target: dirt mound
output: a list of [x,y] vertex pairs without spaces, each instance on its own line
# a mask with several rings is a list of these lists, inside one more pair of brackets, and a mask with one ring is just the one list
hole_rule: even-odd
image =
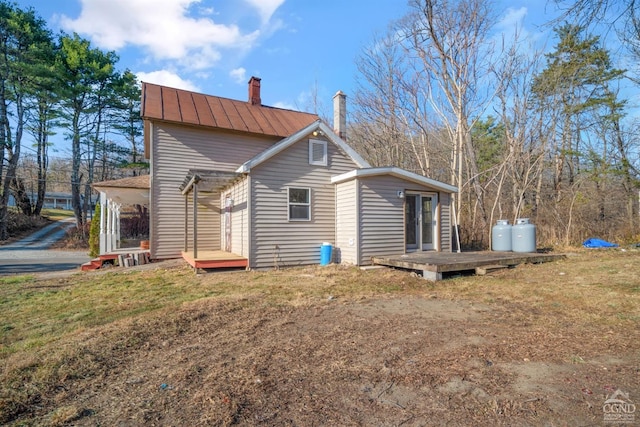
[[33,409],[33,418],[44,424],[109,425],[341,425],[415,426],[432,425],[600,425],[603,418],[602,406],[607,396],[618,388],[640,399],[637,361],[624,334],[603,332],[592,327],[559,323],[555,329],[536,326],[537,312],[516,303],[489,306],[414,296],[347,301],[335,298],[301,306],[269,304],[257,297],[221,301],[203,300],[184,305],[180,310],[138,320],[125,320],[83,335],[70,344],[61,367],[70,373],[39,405],[42,409]]

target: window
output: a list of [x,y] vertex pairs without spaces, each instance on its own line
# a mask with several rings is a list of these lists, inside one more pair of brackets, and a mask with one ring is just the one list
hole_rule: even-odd
[[310,188],[288,188],[288,217],[289,221],[308,221],[311,219],[310,202]]
[[310,139],[309,142],[309,164],[314,165],[323,166],[327,166],[327,143],[326,141]]

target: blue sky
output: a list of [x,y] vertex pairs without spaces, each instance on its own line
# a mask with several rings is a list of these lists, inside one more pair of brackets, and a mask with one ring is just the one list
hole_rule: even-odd
[[[304,110],[311,110],[311,94],[316,90],[322,113],[330,108],[332,95],[339,90],[352,95],[356,85],[355,60],[363,47],[370,43],[374,34],[383,32],[393,20],[401,18],[409,9],[405,0],[87,0],[17,0],[21,8],[33,7],[53,31],[76,32],[104,50],[114,50],[120,57],[119,68],[132,70],[142,80],[237,99],[245,99],[247,95],[247,80],[253,75],[262,78],[262,99],[264,104]],[[549,28],[538,26],[546,20],[552,7],[543,1],[516,1],[496,2],[496,12],[501,19],[500,31],[511,32],[517,23],[536,44],[545,43],[551,32]]]

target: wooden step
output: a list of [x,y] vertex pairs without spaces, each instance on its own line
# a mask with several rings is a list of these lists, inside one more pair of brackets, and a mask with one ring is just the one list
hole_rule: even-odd
[[485,275],[493,271],[494,271],[511,267],[508,265],[499,265],[495,264],[497,265],[491,265],[479,266],[475,268],[475,274],[478,275]]
[[99,269],[102,267],[102,261],[99,257],[81,265],[81,271],[91,271]]

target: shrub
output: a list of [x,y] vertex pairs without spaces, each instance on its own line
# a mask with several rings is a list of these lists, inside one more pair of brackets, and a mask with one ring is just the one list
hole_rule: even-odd
[[89,241],[89,257],[97,257],[100,253],[100,226],[101,208],[100,204],[96,204],[95,211],[92,219],[90,224]]
[[31,232],[43,227],[51,222],[47,219],[39,216],[31,216],[25,215],[13,209],[8,209],[8,217],[7,224],[9,239],[10,241],[20,237],[25,236]]

